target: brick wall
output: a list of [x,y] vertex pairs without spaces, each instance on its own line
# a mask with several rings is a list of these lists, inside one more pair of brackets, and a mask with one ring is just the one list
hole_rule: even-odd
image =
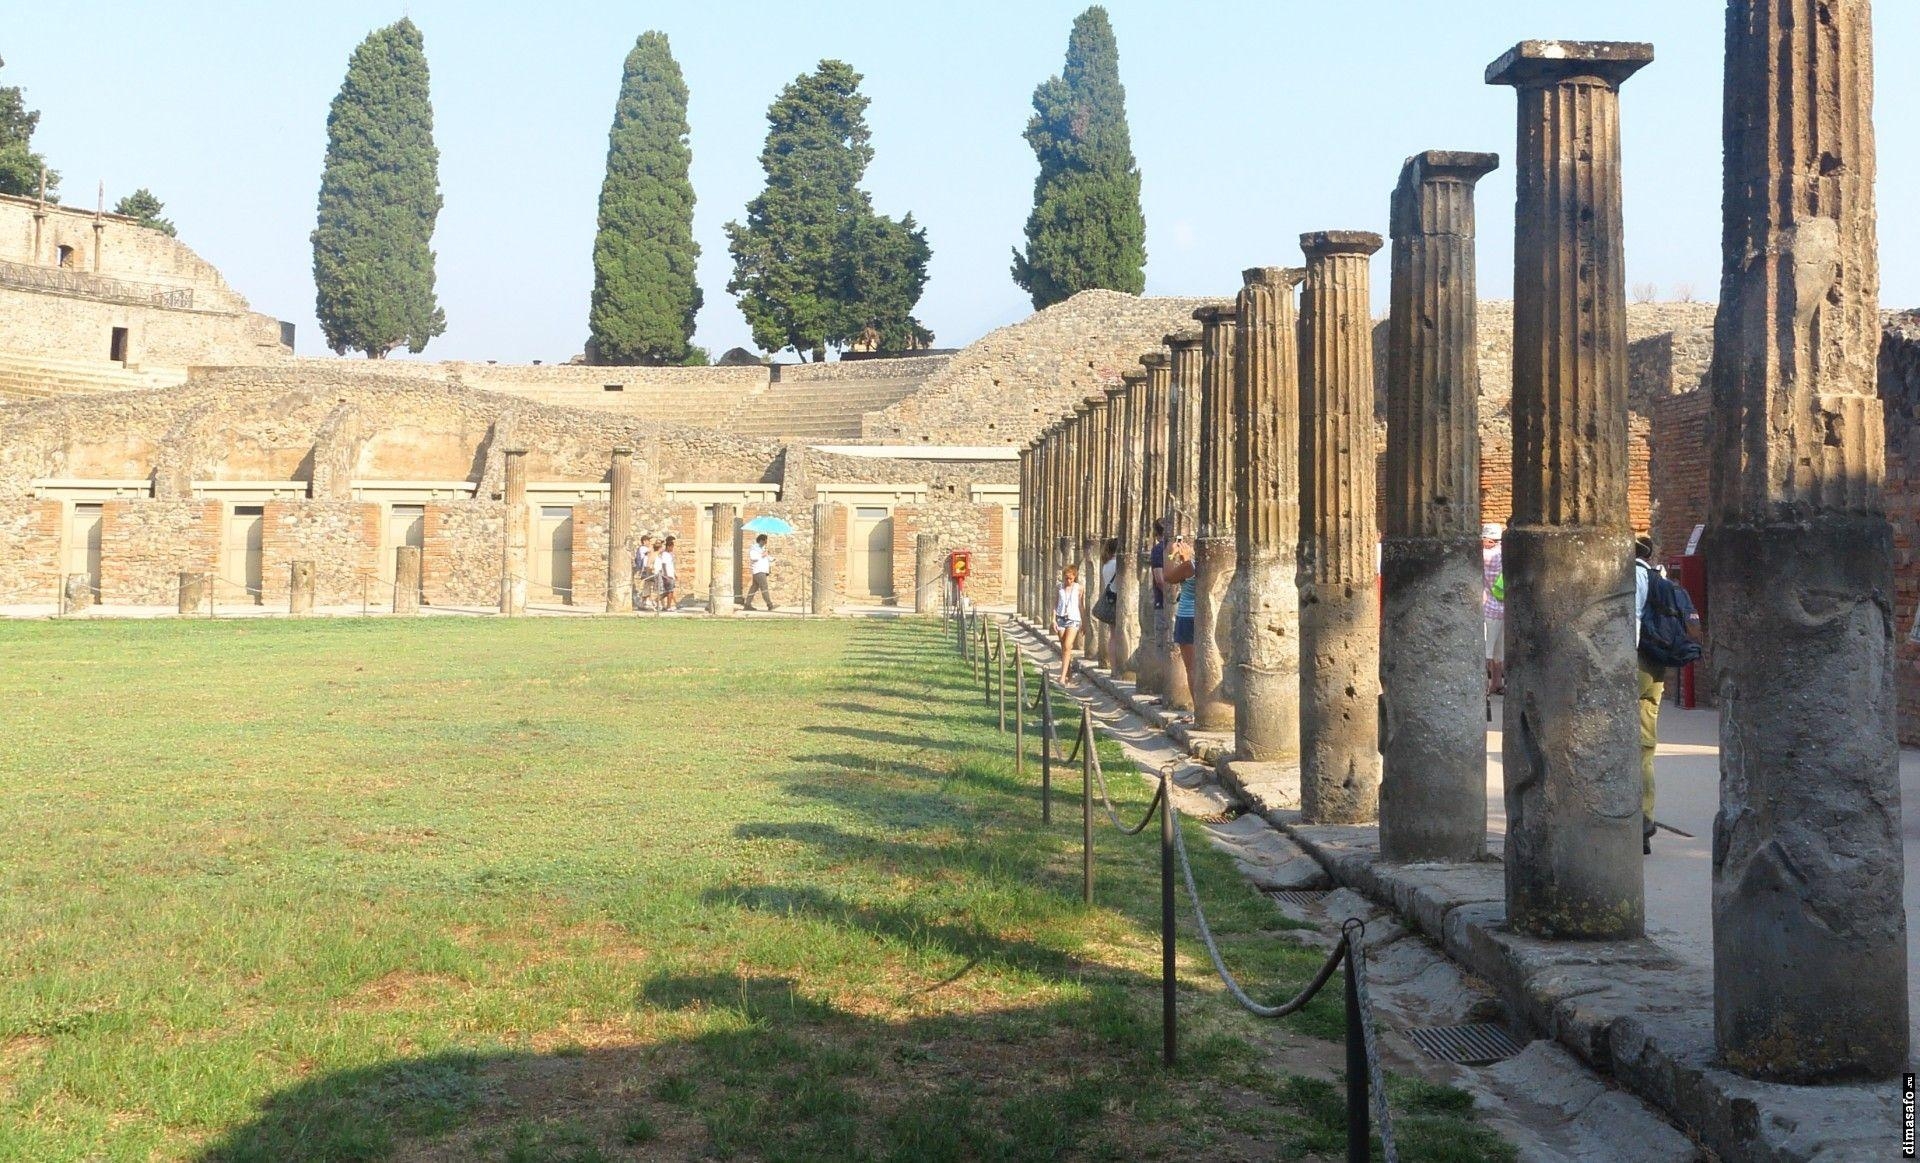
[[109,500],[103,506],[101,534],[102,599],[109,603],[169,605],[176,603],[179,572],[214,572],[217,567],[223,508],[218,501]]
[[968,591],[987,603],[999,603],[1004,580],[1003,505],[988,503],[930,501],[924,504],[896,506],[893,515],[893,576],[896,601],[903,606],[911,607],[915,590],[916,548],[918,533],[934,533],[936,547],[942,558],[958,548],[971,552]]
[[305,560],[315,562],[315,601],[318,606],[360,603],[365,592],[375,605],[388,605],[390,596],[379,579],[380,507],[373,503],[299,500],[266,502],[263,506],[261,549],[262,604],[270,608],[284,608],[288,600],[291,562]]
[[1705,391],[1695,391],[1654,401],[1651,407],[1651,472],[1654,511],[1652,534],[1657,555],[1662,561],[1683,552],[1694,527],[1707,521],[1709,462],[1706,433],[1709,397]]
[[497,607],[500,600],[501,569],[504,540],[504,503],[490,498],[459,502],[429,503],[423,509],[422,588],[424,601],[432,605]]
[[17,502],[0,514],[0,605],[53,602],[58,592],[59,550],[63,509],[58,500]]

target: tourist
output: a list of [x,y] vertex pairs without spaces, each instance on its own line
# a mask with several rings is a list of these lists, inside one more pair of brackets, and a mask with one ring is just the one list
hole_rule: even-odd
[[1667,670],[1671,666],[1683,666],[1700,656],[1700,619],[1687,592],[1666,578],[1651,563],[1653,547],[1649,537],[1641,536],[1635,541],[1635,634],[1640,720],[1643,826],[1643,854],[1650,854],[1654,831],[1655,779],[1654,767],[1658,741],[1658,719]]
[[649,538],[644,535],[639,538],[633,554],[632,565],[632,604],[635,611],[647,609],[647,583],[651,560],[651,544]]
[[1504,694],[1504,599],[1505,591],[1502,544],[1503,527],[1496,523],[1489,523],[1482,526],[1483,580],[1483,622],[1488,695]]
[[1100,573],[1100,595],[1096,600],[1092,613],[1094,617],[1106,626],[1107,644],[1107,658],[1113,661],[1114,668],[1118,670],[1117,649],[1117,594],[1116,583],[1118,563],[1118,539],[1108,539],[1103,546]]
[[745,601],[745,610],[753,610],[754,595],[758,594],[765,600],[767,612],[773,612],[775,607],[770,595],[770,572],[773,560],[768,548],[768,534],[762,533],[757,536],[753,545],[749,550],[751,582]]
[[676,537],[669,536],[664,539],[656,556],[656,570],[659,593],[657,611],[661,612],[674,608],[677,602],[677,577],[675,557]]
[[1178,585],[1173,631],[1190,691],[1199,691],[1195,673],[1195,630],[1196,610],[1195,571],[1192,546],[1183,538],[1176,538],[1167,551],[1163,574],[1165,583]]
[[1152,607],[1156,612],[1164,607],[1164,590],[1163,571],[1167,546],[1164,520],[1155,520],[1152,525],[1154,541],[1150,551],[1149,560],[1150,579],[1152,592]]
[[1061,667],[1059,680],[1063,685],[1068,681],[1075,638],[1080,626],[1081,587],[1078,580],[1078,568],[1069,563],[1062,568],[1054,615],[1055,629],[1061,648]]

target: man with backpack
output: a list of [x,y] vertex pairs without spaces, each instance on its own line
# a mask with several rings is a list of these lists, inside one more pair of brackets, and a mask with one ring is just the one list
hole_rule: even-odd
[[1635,542],[1635,622],[1642,758],[1643,854],[1650,854],[1654,823],[1655,782],[1654,763],[1658,740],[1658,716],[1668,669],[1687,665],[1701,657],[1700,619],[1687,592],[1667,578],[1651,564],[1653,547],[1649,538],[1641,536]]

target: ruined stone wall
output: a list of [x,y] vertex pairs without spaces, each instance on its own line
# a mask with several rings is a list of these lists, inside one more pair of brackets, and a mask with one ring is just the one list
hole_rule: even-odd
[[[0,195],[0,261],[54,268],[61,245],[72,249],[68,270],[111,278],[193,290],[196,309],[245,312],[249,304],[227,284],[217,269],[176,238],[136,224],[135,220],[110,213],[98,216],[100,246],[98,270],[94,264],[95,214],[87,210],[55,204],[39,205],[33,199]],[[39,247],[35,249],[36,217],[39,216]]]
[[1027,441],[1090,393],[1118,384],[1121,372],[1138,370],[1139,356],[1159,349],[1163,335],[1192,325],[1191,312],[1198,307],[1231,299],[1150,298],[1099,290],[1087,291],[986,336],[956,354],[914,394],[865,419],[862,432],[867,439],[903,443],[1016,445]]
[[[108,373],[120,366],[109,362],[114,327],[128,330],[127,363],[134,366],[183,369],[193,365],[269,363],[287,357],[278,321],[260,314],[139,305],[22,289],[0,282],[0,354],[56,361],[98,361]],[[50,386],[61,386],[59,377],[50,372],[44,377]],[[59,375],[72,375],[76,369],[61,367]]]
[[504,535],[505,505],[495,498],[456,502],[430,502],[423,507],[422,588],[423,600],[431,605],[497,607],[500,600]]
[[58,500],[21,502],[0,507],[0,604],[35,603],[54,600],[59,584],[59,554],[63,508]]
[[1709,451],[1707,443],[1707,426],[1710,396],[1706,391],[1698,390],[1653,401],[1651,408],[1653,501],[1655,510],[1652,534],[1657,556],[1664,561],[1683,552],[1694,527],[1706,521],[1709,504]]
[[304,560],[315,562],[315,600],[317,605],[340,605],[360,602],[365,592],[377,606],[390,603],[390,592],[379,580],[380,506],[368,503],[302,500],[266,502],[263,506],[261,546],[261,573],[262,605],[284,609],[288,598],[291,562]]
[[918,534],[932,533],[942,560],[955,549],[967,549],[971,555],[967,588],[977,601],[993,604],[1001,602],[1006,577],[1005,508],[1000,504],[944,501],[940,500],[917,505],[901,505],[894,510],[892,565],[896,601],[903,606],[911,606],[916,584],[915,575]]
[[1895,591],[1893,596],[1899,738],[1903,744],[1920,745],[1920,312],[1889,317],[1879,353],[1878,379],[1886,429],[1886,479],[1883,498],[1893,528]]
[[858,382],[869,380],[890,380],[911,377],[930,377],[945,368],[956,357],[951,354],[930,356],[910,356],[856,360],[841,360],[822,363],[793,363],[773,365],[769,368],[773,380],[780,383]]
[[104,503],[101,530],[101,600],[109,604],[173,605],[176,601],[179,572],[212,573],[217,570],[222,506],[216,501],[113,500]]

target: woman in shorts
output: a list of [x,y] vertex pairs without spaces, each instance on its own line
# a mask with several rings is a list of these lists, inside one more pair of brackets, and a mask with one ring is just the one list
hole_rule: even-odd
[[1080,627],[1081,592],[1076,565],[1068,564],[1062,568],[1054,615],[1054,628],[1061,647],[1061,668],[1059,680],[1064,685],[1068,680],[1075,638]]
[[676,539],[670,535],[664,539],[660,552],[656,554],[656,571],[658,576],[659,596],[657,610],[661,612],[675,608],[677,601],[677,579],[675,553]]
[[1173,631],[1190,690],[1198,690],[1194,672],[1195,662],[1194,648],[1196,608],[1195,571],[1192,546],[1183,539],[1178,539],[1166,552],[1163,574],[1166,584],[1178,585]]

